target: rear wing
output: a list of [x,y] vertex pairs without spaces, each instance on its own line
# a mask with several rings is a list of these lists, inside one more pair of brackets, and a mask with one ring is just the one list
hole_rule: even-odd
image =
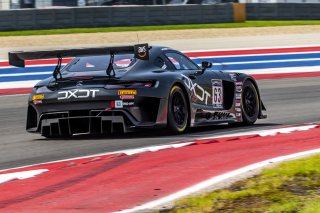
[[18,67],[25,67],[25,61],[28,60],[43,59],[47,59],[58,58],[59,59],[67,57],[74,57],[94,55],[105,55],[109,54],[112,55],[122,53],[134,53],[134,57],[138,59],[145,60],[149,60],[149,49],[148,44],[135,44],[137,45],[129,46],[105,47],[88,48],[68,49],[51,50],[35,51],[23,52],[25,51],[16,51],[8,53],[9,63],[10,65]]

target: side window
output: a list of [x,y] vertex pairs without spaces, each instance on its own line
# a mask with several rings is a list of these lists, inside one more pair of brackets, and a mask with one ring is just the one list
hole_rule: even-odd
[[189,59],[182,55],[177,53],[170,52],[165,54],[166,56],[174,66],[177,70],[198,70],[199,68],[192,62]]
[[157,57],[154,61],[154,65],[162,69],[167,69],[168,67],[168,66],[163,58],[159,57]]

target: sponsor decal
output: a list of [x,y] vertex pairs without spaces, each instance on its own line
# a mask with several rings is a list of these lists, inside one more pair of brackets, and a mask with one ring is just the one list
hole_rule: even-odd
[[121,100],[115,100],[115,108],[123,108],[123,101]]
[[138,53],[139,57],[143,58],[147,55],[146,54],[147,51],[145,46],[141,46],[143,47],[138,47]]
[[238,117],[241,117],[242,114],[240,113],[236,113],[237,118]]
[[44,98],[44,94],[35,94],[37,95],[33,95],[32,98],[33,101],[39,100],[43,100]]
[[236,98],[237,100],[241,100],[241,93],[236,93]]
[[212,91],[213,95],[212,98],[212,102],[213,108],[223,108],[223,87],[222,80],[218,80],[215,79],[211,80],[212,84]]
[[120,99],[125,100],[134,100],[135,98],[135,96],[133,95],[120,95]]
[[74,90],[70,90],[62,91],[58,92],[58,100],[70,99],[71,98],[77,99],[86,98],[94,98],[96,97],[96,93],[97,93],[101,90],[95,89],[76,89]]
[[223,112],[217,112],[213,113],[213,119],[216,120],[223,120],[228,119],[228,118],[230,114],[231,113]]
[[149,49],[148,44],[137,44],[139,45],[135,45],[134,48],[135,57],[138,59],[144,60],[148,60],[149,58]]
[[238,86],[242,86],[243,84],[243,82],[235,82],[235,85]]
[[41,100],[33,100],[33,102],[36,106],[38,104],[42,104],[44,102]]
[[134,102],[132,101],[130,102],[123,102],[123,106],[134,106]]
[[124,95],[137,95],[137,90],[118,90],[118,94],[119,96]]
[[204,101],[207,106],[208,104],[208,100],[211,96],[211,94],[204,89],[199,85],[197,83],[193,83],[191,79],[188,77],[182,74],[180,75],[183,77],[185,84],[190,91],[193,91],[195,97],[199,99],[200,101]]
[[241,105],[241,103],[240,102],[236,102],[235,105],[236,107],[240,107]]
[[241,108],[236,107],[235,110],[237,112],[241,112]]
[[241,93],[242,91],[242,86],[236,86],[236,92],[237,92]]

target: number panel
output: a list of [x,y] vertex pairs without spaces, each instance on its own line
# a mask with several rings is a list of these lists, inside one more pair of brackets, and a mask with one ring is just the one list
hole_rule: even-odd
[[223,87],[222,80],[218,79],[213,79],[211,80],[212,84],[212,104],[213,108],[223,109]]

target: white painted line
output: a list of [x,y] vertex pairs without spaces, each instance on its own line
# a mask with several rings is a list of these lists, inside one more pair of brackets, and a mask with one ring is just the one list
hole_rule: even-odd
[[31,75],[29,76],[36,75],[41,75],[48,74],[52,74],[52,72],[27,72],[23,73],[19,73],[5,74],[0,74],[0,78],[3,77],[7,77],[22,76],[27,76]]
[[0,98],[12,97],[11,96],[13,97],[16,96],[29,96],[29,94],[14,94],[10,95],[0,95]]
[[[247,50],[256,50],[269,49],[267,50],[274,49],[278,49],[295,48],[301,48],[308,47],[312,48],[317,47],[315,48],[320,47],[320,46],[306,45],[292,46],[288,45],[290,46],[273,46],[261,47],[257,47],[247,48],[249,47],[241,48],[225,48],[213,49],[207,50],[209,49],[196,50],[182,51],[184,52],[188,52],[192,53],[203,52],[222,51],[230,51]],[[316,52],[314,51],[309,51],[312,52]]]
[[[220,69],[213,69],[216,70],[221,70],[226,72],[230,72],[243,73],[251,75],[253,74],[257,75],[262,74],[274,74],[293,73],[303,73],[319,72],[320,70],[320,66],[307,66],[305,67],[295,67],[277,68],[273,68],[259,69],[255,69],[237,70],[224,70],[224,68],[223,67]],[[223,66],[223,65],[220,64],[220,66]]]
[[221,138],[236,137],[243,136],[258,135],[262,137],[269,136],[273,136],[279,133],[285,134],[290,133],[297,131],[306,131],[317,127],[320,125],[313,124],[311,125],[297,126],[281,128],[267,130],[263,130],[251,131],[241,133],[225,134],[224,134],[217,136],[206,137],[198,139],[196,140],[215,139]]
[[160,150],[176,148],[179,148],[190,145],[190,144],[194,144],[194,142],[186,142],[184,143],[173,144],[165,145],[152,146],[143,148],[131,149],[123,151],[111,153],[108,154],[116,154],[123,153],[127,155],[133,155],[142,153],[147,152],[155,152]]
[[[272,74],[291,73],[296,73],[315,72],[319,72],[320,70],[320,66],[309,66],[295,67],[275,68],[254,69],[236,70],[225,70],[228,66],[227,64],[213,63],[214,66],[218,66],[218,68],[213,67],[212,71],[220,71],[229,72],[244,73],[249,75],[256,74],[254,75],[265,74]],[[200,66],[201,66],[201,64],[197,64]]]
[[206,56],[190,57],[190,58],[194,59],[211,58],[231,58],[244,57],[261,56],[266,56],[273,55],[277,56],[286,55],[306,54],[315,53],[320,53],[320,51],[307,51],[305,52],[291,52],[285,53],[287,52],[279,53],[263,53],[247,54],[229,55],[223,55],[219,56],[211,55]]
[[4,174],[0,174],[0,184],[1,184],[14,180],[20,180],[34,177],[50,170],[44,169],[40,169],[38,170],[34,170],[19,172]]
[[[34,67],[51,67],[56,65],[56,63],[43,63],[45,64],[31,65],[26,65],[25,68]],[[1,69],[16,68],[16,69],[21,68],[19,69],[24,69],[23,67],[7,66],[0,66],[0,72],[1,74]],[[68,63],[63,63],[60,65],[64,66]]]
[[145,152],[154,150],[158,149],[159,150],[164,149],[164,146],[166,149],[173,148],[177,148],[193,144],[198,140],[213,139],[218,138],[231,137],[255,135],[262,134],[262,135],[268,133],[268,134],[272,134],[275,132],[279,132],[297,131],[301,131],[314,128],[318,126],[320,126],[316,124],[308,124],[308,125],[289,127],[266,130],[250,131],[249,131],[241,133],[227,134],[222,134],[209,137],[206,137],[198,138],[192,141],[185,142],[179,143],[181,142],[177,141],[174,143],[166,145],[150,146],[146,147],[142,147],[134,149],[130,149],[122,150],[111,152],[105,152],[92,155],[82,156],[80,157],[64,159],[60,160],[41,163],[28,165],[24,166],[0,170],[0,172],[3,172],[15,169],[20,169],[27,168],[32,166],[36,166],[55,163],[77,160],[88,158],[94,158],[96,157],[117,154],[125,154],[130,155]]
[[131,155],[138,154],[146,152],[153,152],[165,149],[178,148],[182,148],[180,147],[191,145],[189,144],[194,144],[194,142],[183,142],[185,143],[181,143],[164,145],[151,146],[133,149],[129,149],[112,152],[99,153],[99,154],[84,156],[73,158],[66,159],[55,161],[47,162],[36,164],[28,165],[20,167],[12,168],[1,170],[0,171],[1,172],[9,171],[10,170],[27,168],[32,166],[36,166],[54,163],[64,162],[67,161],[78,160],[88,158],[92,158],[102,156],[112,155],[121,154]]
[[255,61],[251,61],[235,62],[227,62],[222,64],[228,65],[232,65],[249,64],[253,64],[270,63],[287,62],[296,62],[313,61],[318,60],[319,62],[320,58],[307,58],[303,59],[289,59],[273,60],[267,60]]
[[118,211],[118,213],[128,213],[141,211],[148,210],[173,201],[186,196],[205,189],[215,184],[220,183],[228,179],[244,174],[253,170],[260,169],[269,165],[273,163],[279,163],[284,161],[291,160],[297,158],[320,153],[320,149],[316,149],[312,150],[306,151],[289,155],[278,157],[270,159],[256,163],[228,172],[218,176],[213,177],[205,181],[199,183],[190,187],[177,192],[165,197],[152,201],[130,209]]
[[22,81],[6,82],[1,82],[0,85],[0,89],[7,89],[24,88],[31,88],[40,81],[42,80],[28,80],[26,81]]

